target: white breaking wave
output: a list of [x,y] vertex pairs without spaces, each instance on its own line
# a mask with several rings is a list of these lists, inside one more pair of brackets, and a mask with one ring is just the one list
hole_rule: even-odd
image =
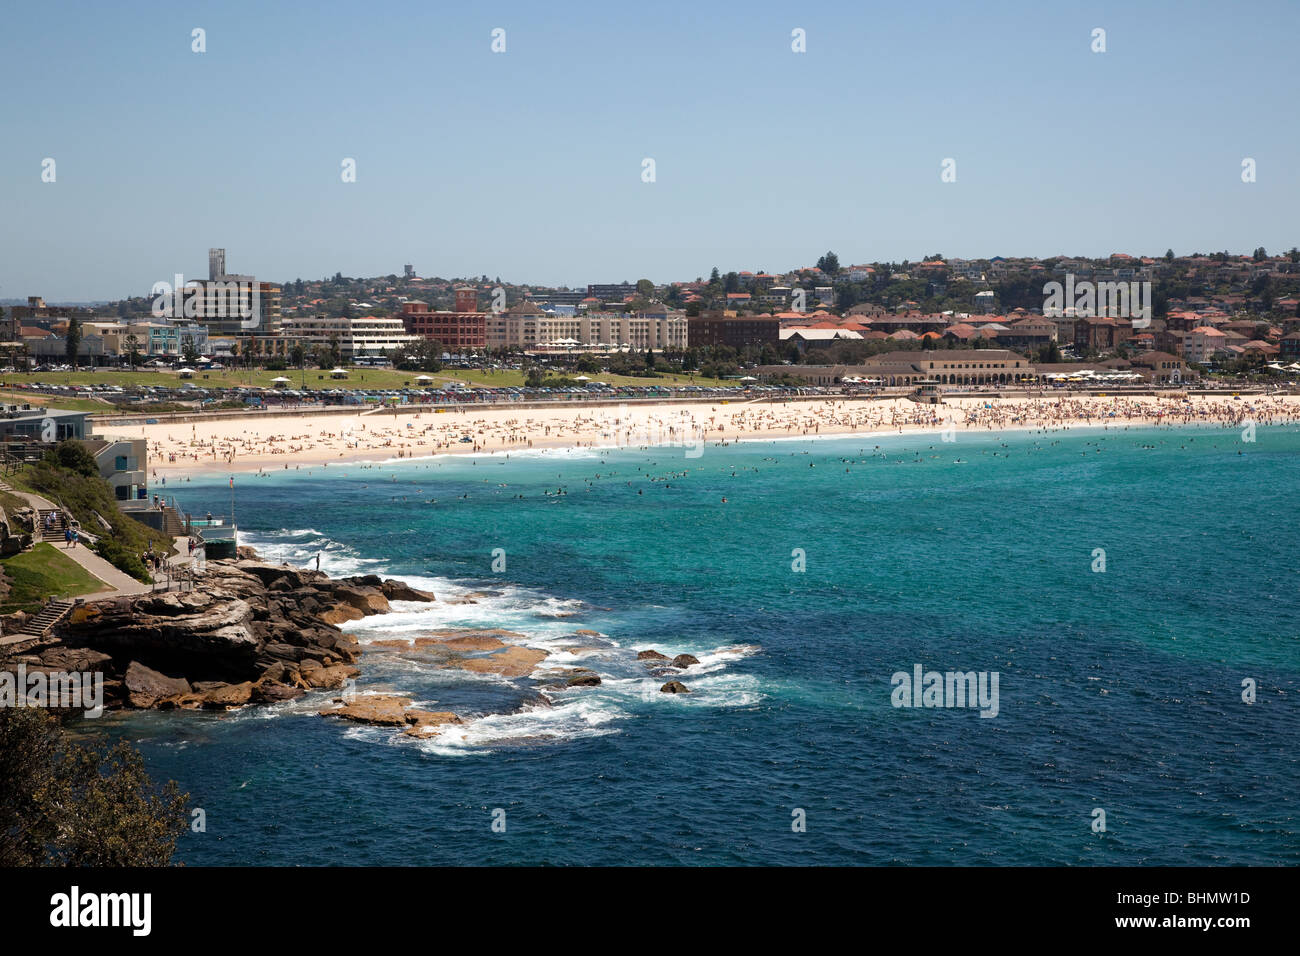
[[438,736],[426,738],[409,738],[424,752],[446,756],[461,756],[473,753],[485,753],[502,746],[523,746],[533,743],[541,744],[617,734],[616,728],[606,725],[629,716],[606,701],[593,698],[584,698],[553,706],[528,706],[515,713],[486,715],[463,725],[445,725]]
[[362,557],[354,548],[326,537],[318,531],[309,528],[274,532],[240,531],[240,544],[253,547],[263,561],[278,564],[287,564],[293,567],[315,569],[317,555],[320,554],[320,570],[334,577],[344,577],[381,572],[383,561]]

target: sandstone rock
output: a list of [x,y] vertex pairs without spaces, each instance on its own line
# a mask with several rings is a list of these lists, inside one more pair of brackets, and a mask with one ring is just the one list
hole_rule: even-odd
[[660,691],[664,693],[676,694],[683,693],[690,693],[689,689],[678,681],[674,680],[668,682],[661,686]]
[[319,619],[328,624],[337,626],[348,621],[360,619],[366,616],[364,611],[349,604],[340,604],[334,605],[319,613]]
[[323,709],[319,712],[321,716],[332,716],[367,724],[385,726],[405,726],[407,722],[405,711],[411,704],[410,698],[393,695],[368,695],[355,697],[338,705]]
[[480,673],[490,673],[508,677],[521,677],[531,673],[535,666],[548,656],[547,652],[537,649],[521,647],[512,647],[485,657],[469,658],[443,664],[443,668],[454,667]]
[[355,677],[360,673],[357,668],[349,665],[340,664],[319,668],[311,671],[303,670],[302,677],[311,688],[320,689],[333,689],[343,686],[347,679]]
[[253,699],[261,703],[277,703],[298,698],[304,694],[303,689],[272,681],[261,680],[254,684],[252,693]]
[[448,638],[415,638],[414,647],[445,647],[452,650],[461,651],[471,651],[494,650],[508,646],[504,642],[495,637],[484,635],[471,635],[462,637]]
[[528,636],[522,633],[498,628],[445,628],[429,631],[429,636],[435,638],[482,637],[488,637],[522,639]]
[[164,699],[191,692],[190,684],[183,678],[173,678],[145,666],[134,660],[128,665],[125,675],[124,682],[128,692],[128,701],[133,708],[148,709],[155,706]]
[[203,707],[210,709],[230,709],[248,704],[252,700],[254,686],[253,682],[243,682],[238,684],[228,685],[210,690],[203,695]]
[[286,644],[267,644],[262,651],[264,655],[277,660],[291,662],[297,662],[303,660],[306,655],[306,649]]
[[70,672],[93,672],[105,669],[104,665],[109,664],[112,660],[111,656],[88,647],[71,647],[59,645],[43,649],[38,653],[42,666],[55,670]]
[[670,660],[667,656],[659,652],[652,650],[645,650],[638,652],[637,657],[638,660]]
[[403,733],[408,736],[424,738],[434,736],[441,732],[439,728],[448,724],[463,724],[462,718],[451,712],[432,712],[413,709],[407,711],[405,716],[409,726]]
[[589,636],[601,636],[599,631],[587,629],[579,629],[574,632],[576,635]]
[[340,579],[340,583],[360,588],[379,588],[382,584],[382,580],[379,576],[371,574],[372,575],[355,575]]
[[332,593],[335,599],[362,612],[363,616],[381,613],[387,613],[390,609],[388,600],[381,591],[376,588],[360,588],[345,586],[334,588]]
[[380,586],[383,595],[390,601],[395,600],[429,602],[436,602],[437,598],[433,593],[417,589],[397,580],[389,579],[383,581]]
[[672,661],[673,666],[684,669],[694,665],[699,664],[699,660],[695,657],[689,654],[678,654]]
[[583,674],[570,678],[567,682],[567,686],[571,687],[592,686],[596,686],[601,684],[601,679],[598,675],[594,674]]

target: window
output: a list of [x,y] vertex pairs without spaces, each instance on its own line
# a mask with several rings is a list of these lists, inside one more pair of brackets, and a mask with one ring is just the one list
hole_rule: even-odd
[[114,466],[116,471],[123,471],[128,470],[128,458],[124,455],[118,455],[115,459],[115,464]]

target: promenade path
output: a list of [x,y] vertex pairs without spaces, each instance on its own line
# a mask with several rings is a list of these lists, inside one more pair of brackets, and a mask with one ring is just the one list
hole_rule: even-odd
[[[60,552],[83,567],[88,572],[106,584],[110,589],[82,596],[87,602],[143,593],[151,591],[151,585],[138,581],[120,570],[85,546],[69,547],[59,546]],[[59,510],[57,505],[35,494],[13,489],[11,493],[26,500],[37,511],[53,509]]]

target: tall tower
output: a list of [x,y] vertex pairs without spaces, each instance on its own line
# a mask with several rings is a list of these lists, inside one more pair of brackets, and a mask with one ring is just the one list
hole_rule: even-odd
[[477,312],[477,290],[471,287],[462,287],[455,288],[455,312],[460,313],[470,313]]
[[218,280],[224,277],[226,273],[225,260],[225,248],[209,248],[209,280]]

